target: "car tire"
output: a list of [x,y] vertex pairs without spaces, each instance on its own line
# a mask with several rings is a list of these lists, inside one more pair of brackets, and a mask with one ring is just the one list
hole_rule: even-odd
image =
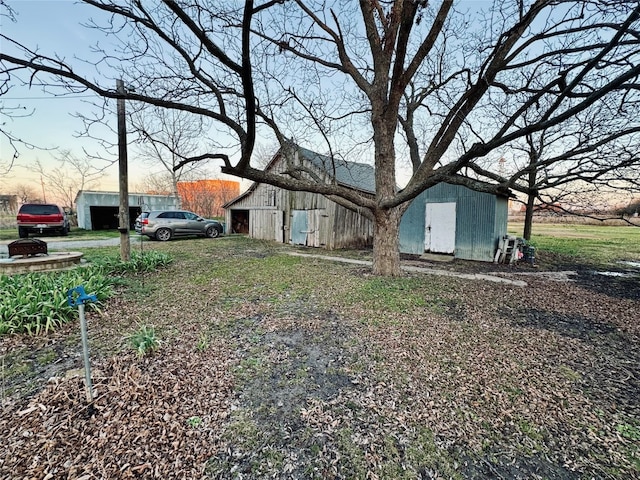
[[219,232],[218,229],[213,226],[211,226],[207,228],[205,233],[207,237],[211,238],[215,238],[219,236]]
[[24,228],[20,227],[19,226],[18,231],[19,238],[28,238],[28,231]]
[[167,228],[161,228],[157,230],[155,234],[155,238],[160,241],[167,241],[171,239],[172,235],[171,230]]

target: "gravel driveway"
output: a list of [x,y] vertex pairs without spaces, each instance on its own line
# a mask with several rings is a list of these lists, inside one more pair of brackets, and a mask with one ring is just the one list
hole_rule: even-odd
[[[63,237],[46,237],[40,239],[46,242],[49,250],[54,251],[58,251],[62,250],[67,251],[82,248],[114,246],[120,243],[120,238],[111,238],[84,240],[79,240],[63,239]],[[0,257],[8,256],[8,244],[15,240],[4,240],[0,242]],[[139,244],[141,237],[138,235],[131,235],[130,240],[132,244]]]

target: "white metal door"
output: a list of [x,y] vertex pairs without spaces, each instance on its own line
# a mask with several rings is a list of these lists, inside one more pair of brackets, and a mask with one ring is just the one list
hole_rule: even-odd
[[454,253],[455,247],[456,221],[456,202],[450,203],[426,203],[426,210],[425,235],[425,251],[436,253]]

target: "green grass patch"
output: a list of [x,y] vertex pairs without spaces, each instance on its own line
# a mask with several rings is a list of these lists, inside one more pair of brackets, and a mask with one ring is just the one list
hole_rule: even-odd
[[98,256],[92,261],[92,265],[105,271],[111,274],[136,273],[149,272],[168,266],[172,262],[172,258],[168,254],[152,250],[144,252],[132,252],[131,257],[129,261],[124,262],[117,256]]
[[[596,263],[610,263],[622,260],[640,260],[640,228],[629,226],[611,226],[543,224],[534,224],[531,244],[535,246],[538,252],[549,252],[574,257],[586,261]],[[521,224],[509,224],[509,232],[519,236],[523,230]]]
[[423,280],[416,278],[372,278],[364,281],[358,289],[357,293],[353,298],[353,302],[363,302],[376,311],[383,311],[404,313],[412,311],[416,308],[425,307],[429,305],[435,305],[439,300],[436,293],[435,295],[426,288]]

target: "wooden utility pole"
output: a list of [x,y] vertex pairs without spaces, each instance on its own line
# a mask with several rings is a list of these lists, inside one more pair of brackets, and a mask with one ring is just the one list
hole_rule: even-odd
[[[125,106],[125,99],[122,97],[117,99],[117,116],[118,138],[119,162],[119,219],[120,245],[120,253],[122,261],[129,261],[131,256],[129,228],[128,167],[127,152],[126,129]],[[120,79],[116,81],[116,92],[124,97],[125,92],[124,81]]]

